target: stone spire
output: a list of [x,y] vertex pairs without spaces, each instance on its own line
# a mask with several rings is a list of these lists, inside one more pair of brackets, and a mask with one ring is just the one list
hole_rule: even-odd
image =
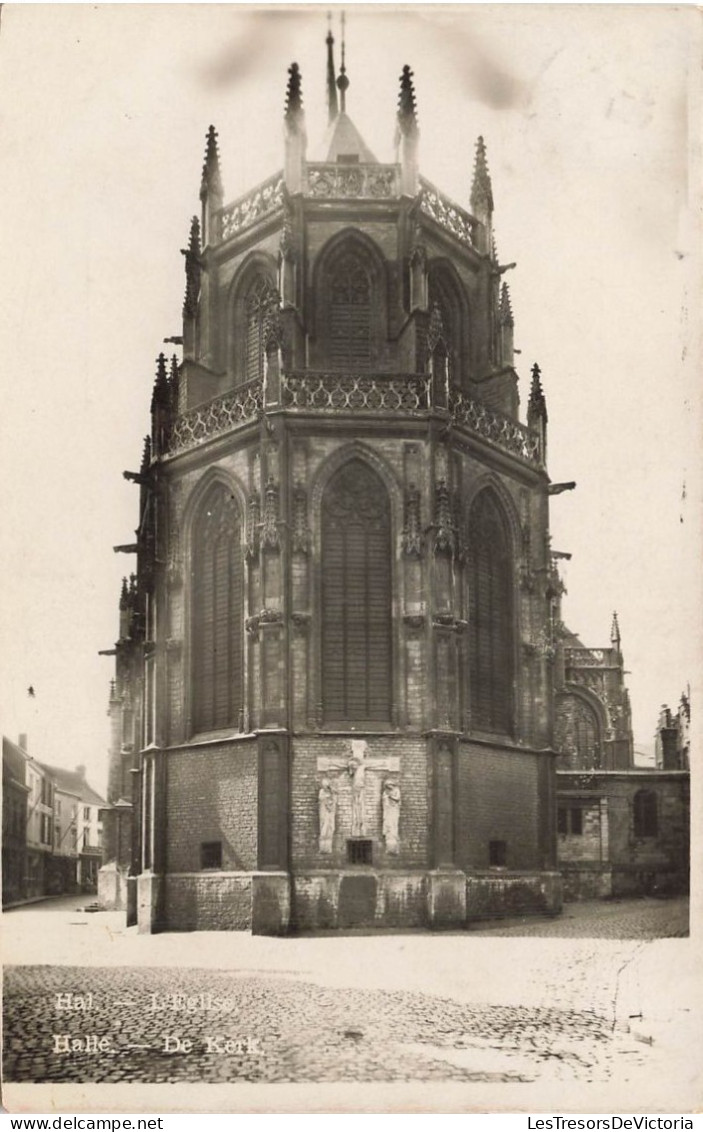
[[541,370],[536,362],[532,368],[532,377],[530,394],[528,406],[528,415],[531,413],[534,417],[538,417],[547,421],[547,416],[546,401],[541,383]]
[[485,254],[490,255],[493,248],[492,220],[493,216],[493,198],[491,181],[487,164],[485,143],[483,137],[479,136],[477,141],[473,179],[470,198],[471,211],[482,226],[479,238],[479,250]]
[[499,316],[500,325],[512,328],[514,325],[513,315],[508,284],[505,281],[502,286],[500,299]]
[[303,115],[302,102],[302,91],[301,76],[298,64],[294,61],[288,69],[288,80],[286,92],[285,119],[287,127],[292,130],[298,129]]
[[302,89],[301,76],[298,64],[294,62],[289,68],[284,117],[285,148],[284,177],[286,188],[291,195],[303,191],[305,180],[305,161],[307,140],[305,126],[305,119],[302,102]]
[[157,359],[157,367],[151,402],[151,411],[154,412],[157,407],[168,404],[169,398],[169,386],[166,365],[166,359],[164,354],[160,353]]
[[401,167],[401,194],[412,196],[417,194],[419,185],[418,152],[419,130],[417,119],[416,99],[411,68],[406,64],[403,69],[400,79],[400,89],[397,114],[396,139],[397,160]]
[[504,282],[501,289],[498,307],[498,335],[500,356],[499,361],[502,367],[512,367],[514,363],[514,346],[513,342],[514,324],[508,285]]
[[150,436],[146,436],[144,440],[143,454],[140,469],[140,475],[143,475],[148,472],[151,461],[151,440]]
[[171,391],[166,366],[166,359],[164,354],[160,353],[157,360],[157,368],[156,377],[153,389],[151,405],[152,425],[152,453],[158,458],[166,449],[172,415],[171,400]]
[[203,244],[207,246],[217,241],[218,235],[214,222],[214,215],[223,205],[224,193],[221,176],[217,139],[218,135],[212,124],[207,133],[206,150],[201,179],[200,198],[202,206],[202,232]]
[[398,127],[402,134],[416,134],[418,130],[416,100],[413,81],[413,73],[407,63],[403,68],[400,80],[400,90],[397,115]]
[[618,653],[621,651],[621,639],[617,612],[613,611],[613,615],[611,633],[610,637],[612,646]]
[[223,196],[223,189],[221,177],[218,146],[217,141],[218,135],[214,125],[210,125],[207,136],[206,145],[206,150],[201,179],[200,197],[202,201],[209,195]]
[[188,247],[180,250],[185,258],[185,264],[186,284],[183,307],[183,318],[194,318],[197,313],[197,306],[200,288],[201,263],[200,258],[201,253],[200,242],[200,222],[197,216],[192,216]]
[[476,145],[474,172],[470,199],[472,210],[480,220],[482,212],[492,213],[494,208],[491,179],[488,169],[485,143],[483,137],[479,135]]
[[331,29],[331,13],[328,17],[330,24],[326,38],[327,50],[327,93],[328,115],[328,122],[332,123],[337,116],[338,112],[338,108],[337,89],[335,77],[334,55],[333,53],[334,39]]
[[529,428],[537,432],[540,438],[540,450],[542,463],[546,463],[547,423],[548,419],[546,401],[541,383],[541,370],[536,362],[532,368],[532,378],[527,413],[527,423]]

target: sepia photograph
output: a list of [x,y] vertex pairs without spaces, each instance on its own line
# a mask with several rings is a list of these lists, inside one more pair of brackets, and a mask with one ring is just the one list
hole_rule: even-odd
[[9,1113],[665,1113],[684,1120],[703,1106],[703,979],[700,968],[700,786],[691,749],[700,733],[701,650],[701,13],[691,6],[575,4],[259,5],[3,4],[0,31],[2,473],[0,718],[3,736],[2,877],[2,1105]]

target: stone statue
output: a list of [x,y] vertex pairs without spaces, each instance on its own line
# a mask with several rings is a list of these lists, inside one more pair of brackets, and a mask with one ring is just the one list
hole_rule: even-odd
[[324,853],[331,853],[335,829],[336,809],[337,801],[335,792],[328,777],[323,777],[318,793],[319,823],[319,852]]
[[394,854],[398,853],[399,843],[399,821],[401,798],[400,786],[396,780],[386,779],[383,785],[382,794],[382,830],[386,848],[389,853]]
[[352,837],[363,837],[365,833],[365,782],[366,760],[368,753],[368,747],[365,740],[350,740],[352,752],[348,762],[348,771],[352,782],[351,833]]

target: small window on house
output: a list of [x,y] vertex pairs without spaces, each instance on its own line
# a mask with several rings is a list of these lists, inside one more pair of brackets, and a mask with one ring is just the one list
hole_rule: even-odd
[[640,838],[652,838],[658,836],[658,818],[656,793],[646,790],[640,790],[634,795],[634,836]]
[[90,806],[85,806],[83,810],[83,819],[86,823],[90,821]]
[[347,858],[349,863],[353,865],[372,865],[372,841],[367,839],[349,839],[347,842]]
[[503,840],[491,840],[489,843],[489,864],[493,867],[505,867],[507,862],[507,842]]
[[560,834],[583,835],[583,807],[579,806],[560,806],[558,810],[557,819],[557,832]]
[[222,845],[220,841],[201,843],[201,869],[222,869]]

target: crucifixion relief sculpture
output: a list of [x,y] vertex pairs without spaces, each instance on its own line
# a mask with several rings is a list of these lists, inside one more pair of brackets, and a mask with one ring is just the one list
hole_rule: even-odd
[[[397,756],[374,754],[365,739],[350,739],[347,758],[324,756],[318,760],[319,783],[318,792],[319,832],[319,849],[321,853],[331,853],[337,822],[337,802],[345,793],[349,800],[350,826],[346,835],[355,838],[369,835],[368,797],[368,772],[391,772],[395,777],[399,772],[399,760]],[[387,778],[382,788],[373,787],[370,794],[380,800],[382,832],[387,852],[398,853],[398,829],[401,795],[397,777]],[[376,784],[378,780],[374,773],[372,780]]]

